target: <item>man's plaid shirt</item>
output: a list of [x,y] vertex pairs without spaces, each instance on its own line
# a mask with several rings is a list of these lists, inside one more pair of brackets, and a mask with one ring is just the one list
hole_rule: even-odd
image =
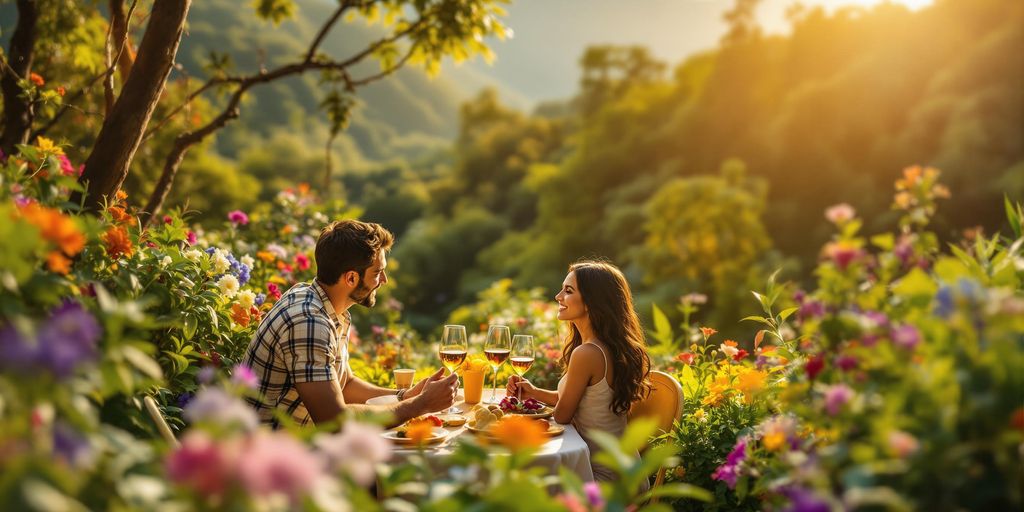
[[260,399],[246,398],[257,411],[261,421],[275,428],[279,426],[273,411],[278,410],[292,417],[297,424],[306,425],[311,419],[294,386],[297,383],[346,379],[349,371],[347,342],[351,318],[347,311],[344,320],[339,319],[324,289],[315,280],[311,283],[300,283],[288,290],[267,314],[259,326],[245,354],[244,361],[258,377]]

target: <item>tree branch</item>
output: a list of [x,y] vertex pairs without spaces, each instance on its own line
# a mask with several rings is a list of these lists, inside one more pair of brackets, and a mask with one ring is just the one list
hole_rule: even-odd
[[38,5],[36,0],[17,0],[18,20],[11,38],[8,54],[9,59],[0,78],[0,91],[2,91],[3,113],[3,131],[0,135],[0,148],[8,155],[13,153],[17,144],[23,144],[28,142],[34,115],[31,100],[24,97],[18,81],[29,77],[34,55],[34,47],[38,33]]

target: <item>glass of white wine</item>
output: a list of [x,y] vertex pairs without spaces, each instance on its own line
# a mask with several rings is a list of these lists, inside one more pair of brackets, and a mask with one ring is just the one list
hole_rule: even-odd
[[[512,339],[512,346],[509,360],[513,371],[521,378],[529,370],[535,360],[535,356],[533,336],[529,335],[515,335]],[[517,391],[517,398],[521,398],[521,389]]]
[[[468,351],[468,344],[465,326],[459,325],[445,325],[443,330],[441,342],[439,348],[439,357],[443,365],[449,372],[454,373],[457,368],[466,360]],[[451,413],[455,413],[460,412],[453,406],[446,412]]]
[[496,403],[497,375],[497,371],[508,358],[511,351],[510,330],[507,326],[501,325],[490,325],[488,331],[484,351],[493,374],[493,384],[491,397],[488,403]]

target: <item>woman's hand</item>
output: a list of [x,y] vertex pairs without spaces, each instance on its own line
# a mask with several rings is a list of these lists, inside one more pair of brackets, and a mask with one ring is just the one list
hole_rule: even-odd
[[528,380],[516,375],[512,375],[509,379],[506,389],[508,396],[517,396],[523,399],[530,398],[536,398],[531,395],[537,388],[531,383]]

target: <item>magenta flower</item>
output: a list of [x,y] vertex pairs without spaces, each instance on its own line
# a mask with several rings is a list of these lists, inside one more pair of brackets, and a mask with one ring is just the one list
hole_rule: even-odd
[[200,430],[190,430],[182,441],[180,447],[169,454],[165,462],[165,471],[171,481],[189,487],[201,495],[206,497],[221,495],[226,489],[231,476],[231,470],[229,460],[224,451],[224,446],[215,442]]
[[920,341],[920,333],[913,325],[903,325],[893,329],[891,333],[892,341],[897,345],[908,350],[913,350]]
[[837,415],[854,396],[854,391],[844,384],[836,384],[828,388],[825,392],[825,408],[829,415],[833,416]]
[[246,225],[249,223],[249,219],[246,213],[240,210],[235,210],[228,213],[228,218],[231,223],[235,225]]
[[196,245],[197,241],[197,236],[195,232],[190,230],[187,234],[186,237],[186,242],[191,246],[192,246]]
[[59,161],[62,175],[67,176],[77,176],[77,172],[66,155],[62,154],[57,156]]
[[231,381],[237,384],[240,384],[250,389],[255,389],[258,385],[259,381],[252,369],[245,365],[239,364],[233,368]]
[[601,494],[601,490],[597,482],[590,481],[585,483],[583,487],[584,492],[591,507],[595,509],[599,509],[604,506],[605,502]]
[[723,481],[728,485],[730,489],[734,489],[739,475],[739,467],[746,458],[746,445],[747,441],[746,437],[741,437],[737,442],[732,450],[727,456],[726,462],[717,468],[712,476],[713,479]]
[[294,259],[297,266],[300,270],[307,270],[310,266],[310,261],[307,255],[303,253],[297,253]]
[[280,288],[274,283],[268,283],[267,288],[269,296],[275,301],[280,299],[282,295]]

